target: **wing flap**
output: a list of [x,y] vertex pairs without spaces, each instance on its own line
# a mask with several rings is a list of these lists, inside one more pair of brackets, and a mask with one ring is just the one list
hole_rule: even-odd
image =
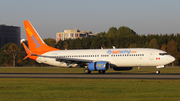
[[89,63],[93,61],[91,60],[80,59],[70,58],[56,58],[56,61],[64,62],[69,63],[78,63],[76,64],[83,63]]

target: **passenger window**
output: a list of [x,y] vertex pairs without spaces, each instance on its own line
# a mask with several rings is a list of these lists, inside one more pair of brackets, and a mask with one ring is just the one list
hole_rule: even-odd
[[168,55],[168,53],[160,53],[158,54],[163,56],[164,55]]

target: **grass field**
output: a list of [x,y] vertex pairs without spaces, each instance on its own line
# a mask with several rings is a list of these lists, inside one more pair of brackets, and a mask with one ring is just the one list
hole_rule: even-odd
[[154,100],[159,101],[179,101],[180,99],[180,80],[136,80],[130,79],[132,80],[110,79],[52,79],[26,78],[0,78],[1,83],[0,84],[0,100],[3,101],[58,101],[101,101],[99,100],[108,101],[150,101]]
[[[155,79],[157,80],[152,80],[140,79],[142,80],[134,79],[61,79],[55,78],[57,79],[49,78],[0,78],[0,101],[103,101],[150,101],[154,100],[155,101],[180,101],[180,79],[172,80],[161,80]],[[83,68],[59,68],[51,67],[53,68],[48,67],[44,68],[0,68],[0,73],[83,73]],[[115,72],[112,70],[106,71],[113,73],[154,73],[156,69],[154,68],[143,68],[139,69],[139,71],[136,67],[133,71],[120,72]],[[180,68],[165,68],[161,69],[161,73],[171,73],[180,74]],[[96,73],[98,72],[93,72]]]

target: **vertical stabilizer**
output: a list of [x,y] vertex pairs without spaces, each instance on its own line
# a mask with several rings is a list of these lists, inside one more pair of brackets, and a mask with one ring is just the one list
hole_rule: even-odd
[[45,44],[44,42],[34,28],[29,21],[24,21],[24,25],[27,38],[29,47],[29,50],[33,53],[35,53],[39,55],[49,51],[58,50],[58,49],[51,47]]

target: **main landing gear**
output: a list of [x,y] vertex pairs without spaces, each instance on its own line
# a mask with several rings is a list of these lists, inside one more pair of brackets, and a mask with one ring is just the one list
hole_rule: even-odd
[[105,70],[101,70],[100,69],[99,74],[104,74],[105,72]]
[[88,69],[85,69],[84,72],[86,74],[90,74],[92,72]]
[[[91,72],[89,69],[85,69],[84,72],[86,74],[90,74]],[[104,74],[105,72],[105,70],[101,70],[100,69],[99,74]]]

